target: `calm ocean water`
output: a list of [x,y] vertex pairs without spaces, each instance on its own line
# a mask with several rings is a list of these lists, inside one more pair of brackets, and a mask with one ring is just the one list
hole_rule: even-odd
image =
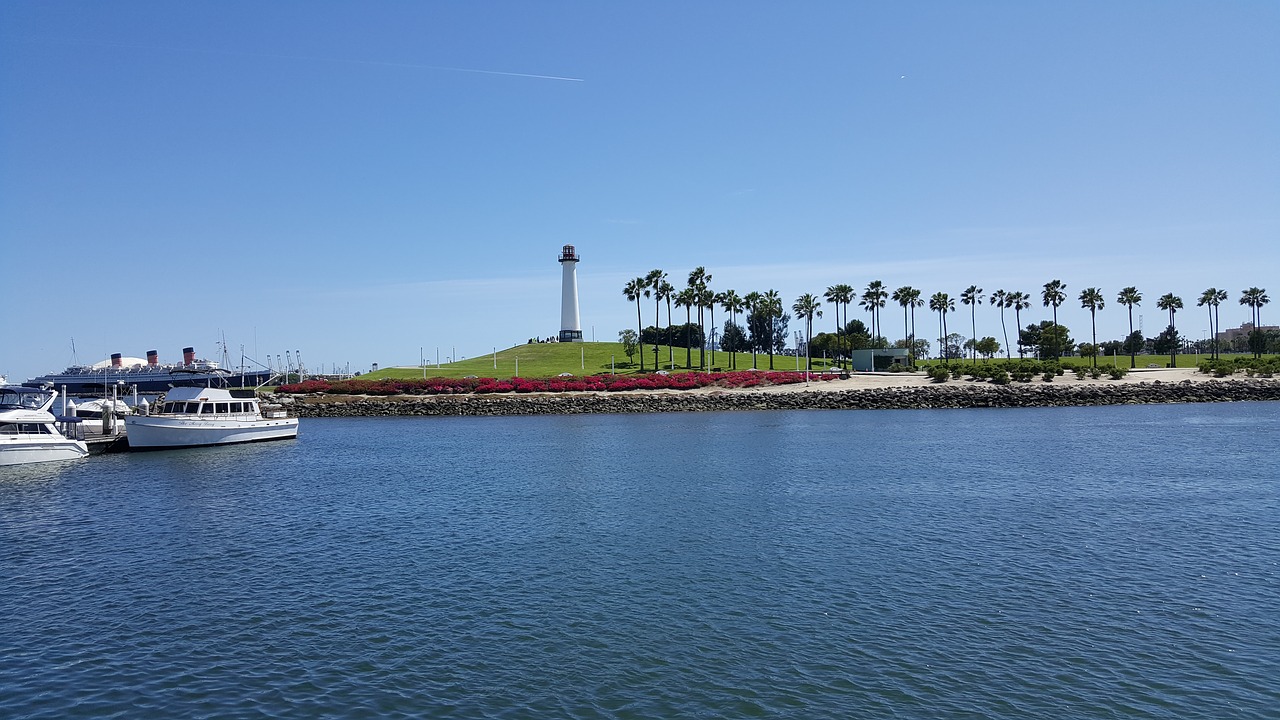
[[297,442],[103,457],[79,464],[0,471],[0,717],[813,718],[1278,718],[1280,707],[1280,403],[985,411],[779,412],[574,417],[305,420]]

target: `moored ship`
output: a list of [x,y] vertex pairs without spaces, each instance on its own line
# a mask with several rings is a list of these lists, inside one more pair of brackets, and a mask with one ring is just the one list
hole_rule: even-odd
[[183,387],[171,389],[149,415],[138,414],[125,417],[126,432],[130,449],[156,449],[235,444],[297,438],[299,419],[289,417],[279,406],[265,406],[249,390],[230,390],[213,388]]
[[61,372],[29,379],[23,384],[30,387],[40,387],[46,384],[65,388],[68,395],[90,395],[103,393],[104,388],[115,386],[135,387],[140,392],[164,392],[173,387],[219,387],[236,386],[253,387],[265,383],[273,374],[268,370],[256,369],[228,370],[215,361],[196,359],[194,347],[188,347],[183,349],[183,362],[179,364],[160,364],[157,350],[148,350],[146,359],[125,357],[120,353],[113,354],[109,360],[86,366],[72,366]]
[[82,439],[62,435],[50,410],[57,395],[57,391],[47,388],[31,388],[20,386],[0,387],[0,466],[79,459],[87,457],[90,452]]

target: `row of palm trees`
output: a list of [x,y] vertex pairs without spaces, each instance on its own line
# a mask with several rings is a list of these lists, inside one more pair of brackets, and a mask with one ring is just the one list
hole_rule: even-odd
[[[906,345],[914,352],[916,346],[915,309],[925,306],[922,290],[905,285],[890,293],[880,280],[869,283],[860,296],[852,285],[839,284],[828,287],[821,298],[834,307],[839,347],[845,347],[849,304],[855,301],[871,315],[870,335],[873,339],[882,337],[880,313],[890,299],[903,308]],[[690,273],[687,289],[675,294],[676,306],[697,307],[699,327],[703,327],[703,310],[710,309],[713,328],[715,305],[723,306],[735,321],[738,312],[766,312],[771,321],[782,314],[782,304],[777,292],[751,293],[740,299],[733,290],[716,294],[707,289],[712,277],[702,266]],[[960,293],[960,302],[970,308],[972,337],[976,340],[976,309],[985,301],[999,309],[1006,356],[1012,358],[1005,316],[1005,310],[1014,310],[1016,328],[1022,328],[1020,312],[1031,307],[1033,297],[1026,292],[998,289],[987,296],[982,288],[973,284]],[[666,273],[655,270],[626,284],[624,295],[637,303],[637,320],[641,324],[639,298],[653,295],[659,304],[664,297],[668,300],[668,327],[673,288],[665,282]],[[1217,357],[1219,306],[1229,298],[1226,290],[1210,287],[1201,294],[1196,306],[1208,308],[1211,334],[1215,337],[1212,352]],[[928,308],[939,315],[939,329],[944,359],[949,359],[945,340],[948,336],[947,315],[956,311],[955,301],[947,292],[936,292],[928,299]],[[821,300],[813,293],[804,293],[791,306],[797,317],[804,319],[806,343],[812,341],[813,319],[822,317]],[[1058,308],[1067,301],[1066,286],[1061,280],[1055,279],[1043,285],[1040,297],[1043,307],[1052,309],[1052,328],[1058,329]],[[1092,346],[1097,347],[1096,316],[1107,305],[1103,293],[1098,287],[1087,287],[1077,296],[1082,308],[1090,311]],[[1261,328],[1260,309],[1271,301],[1264,288],[1252,287],[1240,292],[1239,304],[1251,307],[1253,328]],[[1115,302],[1128,308],[1129,338],[1133,336],[1133,309],[1142,303],[1144,295],[1131,285],[1119,291]],[[1169,329],[1176,335],[1176,312],[1185,308],[1183,300],[1171,292],[1157,298],[1156,307],[1169,313]],[[1130,342],[1131,365],[1136,362],[1136,346]],[[1170,361],[1176,364],[1176,346],[1175,342]],[[971,359],[977,360],[976,341]],[[659,316],[655,308],[655,328]],[[1019,342],[1020,358],[1024,352]],[[711,359],[714,365],[714,344]]]
[[[643,336],[641,299],[653,297],[655,304],[655,328],[660,326],[662,302],[667,304],[667,329],[672,328],[672,305],[686,309],[686,329],[693,324],[693,310],[697,311],[697,321],[703,340],[699,349],[699,366],[705,368],[715,364],[715,344],[711,343],[708,366],[706,331],[708,315],[713,332],[715,327],[715,310],[718,305],[730,314],[731,323],[736,325],[738,313],[747,312],[767,317],[771,324],[783,315],[784,307],[780,294],[773,288],[763,293],[753,291],[741,297],[734,289],[716,293],[709,288],[713,276],[701,265],[689,273],[686,286],[678,292],[668,280],[668,274],[658,268],[625,283],[623,295],[629,300],[637,303],[637,319],[639,336]],[[686,336],[686,367],[692,367],[692,344]],[[674,347],[669,345],[669,362],[674,366]],[[754,368],[759,347],[753,343],[752,350]],[[730,353],[730,368],[736,368],[736,354]],[[654,351],[655,371],[659,350],[655,337]],[[643,350],[640,359],[640,370],[645,370]],[[770,369],[773,369],[773,357],[770,351]]]
[[[1016,326],[1021,329],[1020,312],[1031,306],[1031,296],[1024,292],[999,289],[990,294],[989,303],[1001,310],[1001,321],[1007,357],[1011,357],[1004,311],[1014,309]],[[1217,334],[1220,328],[1218,321],[1220,304],[1228,299],[1227,291],[1212,287],[1204,290],[1196,305],[1208,308],[1211,333],[1215,338],[1213,353],[1217,356]],[[1078,296],[1082,308],[1090,311],[1092,344],[1097,347],[1096,314],[1105,307],[1105,299],[1101,290],[1095,286],[1081,290]],[[1066,285],[1056,278],[1043,286],[1041,298],[1044,307],[1052,308],[1053,326],[1058,327],[1057,310],[1066,300]],[[1260,328],[1260,308],[1271,301],[1263,288],[1252,287],[1241,292],[1239,303],[1252,309],[1253,327]],[[955,311],[955,303],[946,292],[934,293],[929,302],[930,309],[939,313],[941,338],[947,338],[946,314]],[[976,308],[986,299],[982,288],[972,285],[960,294],[962,304],[970,306],[972,335],[976,339]],[[1117,302],[1128,308],[1129,336],[1133,335],[1133,308],[1141,304],[1143,296],[1136,287],[1131,286],[1122,289],[1117,296]],[[1183,299],[1169,292],[1156,301],[1157,308],[1169,312],[1169,328],[1176,332],[1176,312],[1184,307]],[[894,299],[903,298],[900,302],[906,307],[914,289],[907,287],[895,292]],[[1130,345],[1132,365],[1136,358],[1136,348]],[[1176,342],[1170,359],[1176,363]],[[913,340],[914,330],[907,334]],[[1092,359],[1096,366],[1096,353]],[[976,363],[976,346],[973,357]]]

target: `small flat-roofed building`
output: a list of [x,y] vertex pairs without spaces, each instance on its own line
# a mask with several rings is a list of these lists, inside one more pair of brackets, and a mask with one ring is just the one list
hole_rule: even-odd
[[851,353],[851,365],[853,370],[861,372],[880,371],[888,370],[891,365],[907,365],[909,361],[909,351],[904,348],[895,348],[891,349],[868,349],[856,350]]

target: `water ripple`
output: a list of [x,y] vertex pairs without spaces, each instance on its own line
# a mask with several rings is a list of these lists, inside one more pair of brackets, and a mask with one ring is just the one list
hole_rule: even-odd
[[1023,717],[1270,718],[1280,706],[1280,488],[1280,461],[1257,439],[1280,428],[1276,404],[973,411],[753,413],[563,418],[312,420],[298,441],[215,450],[113,456],[59,468],[21,469],[0,478],[0,716],[22,718],[126,717],[615,718],[692,717]]

